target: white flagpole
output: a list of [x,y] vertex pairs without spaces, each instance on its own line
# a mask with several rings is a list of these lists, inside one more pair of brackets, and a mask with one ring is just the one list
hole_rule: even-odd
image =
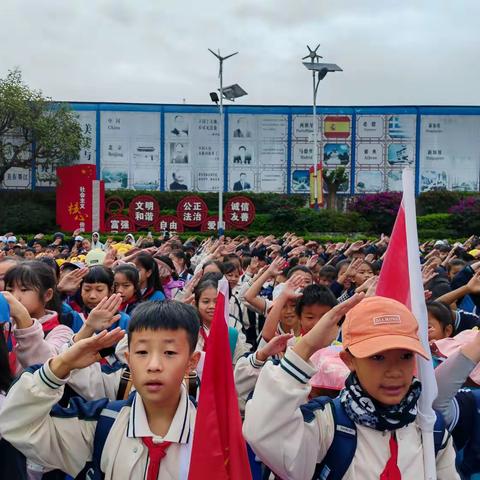
[[[405,213],[408,262],[410,281],[410,291],[411,309],[419,324],[419,335],[422,345],[427,353],[431,353],[428,341],[428,317],[424,294],[424,288],[422,279],[419,254],[414,187],[415,183],[413,170],[409,167],[403,171],[402,179],[403,187],[403,205]],[[436,462],[434,448],[433,432],[436,416],[432,404],[438,392],[432,361],[417,356],[418,376],[422,384],[422,392],[418,404],[418,422],[422,432],[422,439],[424,458],[424,466],[425,480],[436,480]]]

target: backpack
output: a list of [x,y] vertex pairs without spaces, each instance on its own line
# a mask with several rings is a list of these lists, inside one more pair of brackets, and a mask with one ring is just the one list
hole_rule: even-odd
[[[87,463],[80,473],[75,478],[75,480],[104,480],[104,474],[101,470],[100,463],[106,441],[112,427],[115,422],[119,412],[126,406],[131,406],[136,393],[135,391],[130,394],[127,400],[119,400],[108,402],[103,409],[98,417],[94,437],[92,457],[91,461]],[[190,397],[190,401],[197,407],[197,404],[194,398]]]
[[101,470],[100,464],[103,451],[106,440],[115,421],[121,409],[132,404],[136,392],[132,392],[127,400],[119,400],[108,402],[102,410],[98,418],[94,436],[92,458],[75,478],[75,480],[104,480],[104,474]]
[[472,435],[463,448],[463,458],[459,466],[459,471],[468,478],[475,473],[480,472],[480,390],[471,390],[470,392],[474,398],[475,404],[475,413],[473,422]]
[[[356,428],[355,424],[347,415],[339,397],[332,399],[328,397],[318,397],[309,402],[309,409],[306,405],[301,408],[305,421],[313,421],[312,405],[314,411],[319,408],[324,408],[326,404],[331,404],[332,411],[335,424],[335,431],[332,443],[329,448],[322,462],[317,465],[313,478],[313,480],[341,480],[344,476],[353,460],[356,450],[357,443]],[[434,439],[435,455],[447,445],[443,441],[446,431],[447,431],[443,416],[435,411],[437,417],[434,428]]]

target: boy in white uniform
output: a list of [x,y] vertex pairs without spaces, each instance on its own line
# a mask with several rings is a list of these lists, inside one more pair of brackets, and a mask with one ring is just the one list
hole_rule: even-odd
[[[262,368],[252,400],[247,401],[243,434],[258,457],[284,480],[296,480],[342,478],[348,480],[396,479],[417,480],[424,478],[423,449],[420,429],[416,421],[417,403],[421,390],[420,382],[414,377],[415,353],[428,358],[417,336],[417,321],[408,309],[397,301],[381,297],[363,298],[362,293],[331,309],[298,343],[288,350],[278,366],[268,363]],[[347,313],[343,328],[343,350],[340,355],[351,371],[344,390],[340,394],[338,405],[354,427],[335,433],[336,426],[333,403],[316,399],[305,405],[310,389],[308,382],[315,370],[309,359],[314,352],[329,345],[336,335],[339,321]],[[347,454],[343,451],[328,451],[337,434],[356,435],[356,445],[351,462],[345,467],[343,478],[322,463],[328,452],[341,461]],[[455,454],[451,440],[445,432],[444,443],[436,458],[438,480],[452,480],[460,478],[455,469]]]
[[[10,389],[0,416],[0,430],[2,435],[28,458],[48,468],[57,468],[74,477],[84,470],[88,478],[166,480],[187,479],[196,408],[189,398],[182,382],[185,375],[195,369],[200,354],[195,351],[199,326],[198,315],[193,307],[175,301],[163,302],[146,302],[136,308],[129,326],[129,350],[126,354],[135,390],[125,402],[111,402],[107,399],[86,402],[79,398],[73,399],[67,410],[55,406],[62,396],[63,388],[72,370],[85,367],[100,359],[99,351],[114,344],[124,336],[119,328],[80,341],[36,370],[27,370]],[[110,419],[109,431],[102,430],[104,444],[99,453],[97,447],[100,435],[96,426],[104,423]]]

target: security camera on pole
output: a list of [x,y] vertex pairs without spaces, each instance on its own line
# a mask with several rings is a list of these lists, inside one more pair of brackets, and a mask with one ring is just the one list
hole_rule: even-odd
[[223,88],[223,61],[239,53],[236,52],[226,56],[221,56],[219,49],[217,54],[213,50],[208,49],[219,61],[219,76],[220,82],[219,95],[215,92],[211,92],[210,95],[211,100],[219,106],[220,117],[219,134],[220,149],[219,154],[219,184],[219,202],[218,209],[219,213],[217,229],[219,238],[224,234],[225,225],[223,219],[223,198],[224,176],[224,163],[223,159],[224,147],[224,130],[223,107],[223,100],[225,99],[233,102],[237,98],[248,94],[237,84],[236,84]]
[[[324,58],[316,53],[321,44],[318,44],[317,47],[313,50],[307,45],[309,52],[302,60],[310,59],[310,62],[302,62],[307,69],[312,71],[313,87],[313,159],[313,169],[314,199],[314,208],[318,210],[319,206],[318,198],[319,194],[318,189],[318,171],[317,167],[318,155],[318,129],[316,109],[316,101],[318,88],[321,80],[326,76],[328,72],[343,71],[337,64],[324,63],[320,63],[319,59]],[[321,181],[319,185],[323,185]],[[320,165],[322,162],[320,159]]]

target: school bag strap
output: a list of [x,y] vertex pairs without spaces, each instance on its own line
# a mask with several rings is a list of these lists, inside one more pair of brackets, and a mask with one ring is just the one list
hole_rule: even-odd
[[357,445],[357,430],[355,424],[347,415],[339,397],[332,400],[328,397],[317,397],[304,407],[310,410],[310,415],[303,415],[306,421],[313,421],[315,415],[314,411],[320,409],[324,409],[326,405],[330,404],[334,421],[334,435],[333,440],[322,462],[316,467],[313,479],[317,480],[341,480],[344,476],[353,460]]
[[436,421],[435,421],[433,434],[434,440],[434,444],[435,456],[442,450],[447,446],[448,441],[450,437],[450,433],[448,431],[443,415],[439,412],[435,410],[436,417]]
[[131,406],[136,392],[132,392],[127,400],[119,400],[108,402],[102,410],[98,418],[94,436],[92,460],[86,464],[84,468],[75,478],[75,480],[104,480],[104,474],[101,470],[101,459],[106,440],[117,417],[119,412],[126,406]]

